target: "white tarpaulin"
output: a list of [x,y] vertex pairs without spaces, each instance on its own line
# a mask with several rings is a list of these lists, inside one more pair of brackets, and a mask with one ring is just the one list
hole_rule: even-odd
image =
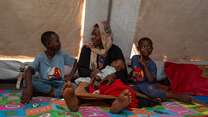
[[59,34],[63,47],[66,51],[74,56],[77,56],[79,49],[79,45],[81,37],[80,35],[81,27],[81,20],[82,14],[83,0],[0,0],[0,42],[1,40],[0,47],[0,55],[13,56],[19,55],[30,56],[35,56],[38,52],[42,51],[43,47],[40,41],[40,37],[43,32],[50,30],[57,32]]

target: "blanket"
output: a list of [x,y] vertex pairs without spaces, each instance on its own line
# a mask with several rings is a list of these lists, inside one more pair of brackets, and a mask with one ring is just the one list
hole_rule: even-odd
[[196,65],[192,64],[180,64],[168,62],[166,62],[165,65],[165,72],[167,76],[169,79],[171,86],[171,90],[176,93],[184,93],[193,95],[208,96],[208,78],[204,77],[203,72],[203,70]]

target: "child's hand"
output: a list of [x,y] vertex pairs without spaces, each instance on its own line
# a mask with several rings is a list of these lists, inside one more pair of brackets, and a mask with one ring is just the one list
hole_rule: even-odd
[[141,56],[140,58],[140,62],[144,67],[146,64],[144,58]]

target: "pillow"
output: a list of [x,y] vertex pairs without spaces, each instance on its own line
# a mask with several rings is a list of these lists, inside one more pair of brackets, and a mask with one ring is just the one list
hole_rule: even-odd
[[[163,61],[155,60],[155,61],[157,68],[157,81],[160,81],[166,79],[167,77],[164,70],[165,62]],[[186,64],[193,64],[199,66],[203,71],[203,76],[207,77],[208,79],[208,62],[206,61],[188,61],[190,62],[186,61],[185,63],[185,61],[181,63]]]
[[160,81],[165,79],[166,77],[166,75],[164,71],[164,62],[162,61],[155,61],[157,68],[157,81]]
[[206,78],[202,76],[203,70],[199,67],[197,65],[191,64],[184,64],[168,62],[165,62],[165,72],[170,82],[171,86],[171,90],[176,93],[186,93],[194,95],[208,95],[208,78]]
[[0,60],[0,79],[2,80],[17,79],[17,78],[19,74],[19,70],[20,66],[24,65],[23,64],[23,63],[17,61],[9,60]]

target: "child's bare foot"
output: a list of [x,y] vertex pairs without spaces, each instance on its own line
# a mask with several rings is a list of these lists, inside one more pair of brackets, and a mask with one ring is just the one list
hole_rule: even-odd
[[73,87],[70,82],[67,82],[67,84],[65,84],[63,91],[63,96],[67,106],[70,110],[74,112],[78,111],[79,107],[78,103],[78,99],[76,95],[75,94],[74,88]]
[[178,95],[176,98],[177,100],[185,103],[192,103],[193,99],[191,96],[187,95]]
[[131,95],[129,90],[124,90],[119,97],[116,98],[114,102],[113,102],[111,107],[110,110],[112,113],[118,113],[123,109],[127,108],[130,103],[131,99],[130,101]]
[[29,103],[32,97],[32,92],[33,94],[32,88],[27,87],[29,88],[24,88],[22,92],[22,94],[21,103],[26,104],[24,103]]
[[169,92],[167,94],[167,98],[170,98],[175,99],[182,102],[187,103],[192,103],[193,101],[193,100],[192,96],[183,94],[176,94]]

